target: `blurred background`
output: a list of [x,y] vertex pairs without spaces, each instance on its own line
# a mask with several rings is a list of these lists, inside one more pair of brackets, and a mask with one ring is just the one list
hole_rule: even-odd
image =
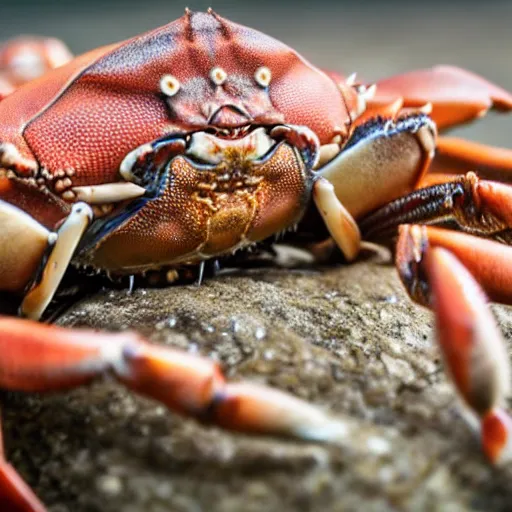
[[[182,15],[186,5],[193,10],[206,10],[210,5],[222,16],[265,32],[287,43],[319,66],[351,73],[355,71],[370,80],[407,70],[442,63],[458,65],[479,73],[512,91],[512,0],[414,2],[366,0],[362,2],[318,0],[259,0],[245,1],[190,0],[172,1],[152,0],[76,1],[1,0],[0,13],[1,38],[5,39],[25,32],[55,36],[65,40],[76,54],[94,47],[126,38],[166,23]],[[512,118],[493,116],[457,133],[471,138],[512,148]]]

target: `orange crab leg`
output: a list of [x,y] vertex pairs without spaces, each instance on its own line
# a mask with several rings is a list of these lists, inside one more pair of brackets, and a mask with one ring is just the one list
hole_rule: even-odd
[[395,200],[368,215],[358,223],[364,239],[380,239],[384,235],[395,230],[399,225],[416,223],[429,224],[448,222],[454,223],[463,231],[512,244],[512,186],[496,182],[479,179],[473,171],[449,181],[420,189]]
[[131,389],[159,401],[175,412],[193,417],[202,422],[215,424],[227,429],[254,433],[285,435],[320,441],[332,441],[346,429],[345,424],[332,418],[318,409],[288,394],[262,386],[245,383],[227,383],[218,366],[208,359],[149,343],[134,333],[109,334],[83,330],[72,330],[5,317],[0,319],[0,387],[14,390],[35,391],[46,391],[71,388],[86,383],[103,374],[110,373]]
[[418,226],[402,225],[399,230],[399,237],[397,245],[396,260],[400,276],[409,293],[413,299],[424,305],[429,305],[430,301],[427,276],[421,274],[420,262],[427,247],[439,247],[450,251],[468,270],[478,281],[492,301],[507,304],[512,304],[512,247],[501,243],[446,229],[429,226]]
[[503,341],[487,304],[485,296],[472,276],[452,253],[442,248],[434,248],[427,253],[426,266],[434,299],[434,308],[436,316],[438,339],[452,378],[459,392],[468,406],[480,418],[483,450],[493,463],[503,463],[512,459],[512,420],[504,409],[510,390],[510,370],[507,355]]
[[469,169],[477,169],[480,176],[489,179],[495,179],[501,181],[512,182],[512,150],[504,148],[494,147],[454,137],[440,137],[437,142],[436,155],[430,169],[430,173],[457,174],[461,174],[465,172]]
[[0,101],[6,97],[10,94],[15,90],[14,86],[10,82],[5,74],[0,72]]
[[462,69],[450,66],[439,66],[431,69],[420,70],[394,76],[377,82],[377,88],[375,96],[367,101],[367,108],[372,110],[377,109],[382,105],[388,105],[399,97],[404,99],[404,107],[421,107],[428,103],[432,104],[432,116],[440,131],[467,122],[484,115],[491,108],[502,111],[508,111],[512,109],[512,94],[477,75]]
[[[465,245],[472,238],[461,234],[462,239],[450,241],[448,236],[442,235],[442,230],[417,226],[401,226],[397,255],[397,264],[401,278],[413,299],[432,308],[436,314],[437,336],[449,374],[465,406],[464,410],[469,421],[480,429],[484,452],[493,463],[502,463],[512,459],[512,420],[504,408],[510,392],[510,368],[504,343],[487,304],[487,298],[470,271],[457,257],[466,246],[471,254],[473,248],[484,249],[497,243],[475,239],[475,244]],[[492,259],[494,252],[487,255],[489,265],[477,260],[481,256],[478,252],[465,259],[476,269],[476,279],[489,277],[486,273],[492,265],[500,266]],[[451,250],[455,246],[458,250],[457,255]],[[480,246],[479,242],[485,242],[485,247]]]
[[73,56],[65,45],[61,41],[54,38],[38,37],[20,37],[7,41],[0,46],[0,71],[5,80],[9,82],[14,88],[42,75],[49,70],[63,65],[70,61]]
[[[425,227],[423,236],[427,236],[429,246],[445,248],[455,255],[478,281],[492,301],[507,304],[512,304],[512,247],[490,240],[476,237],[462,233],[435,227]],[[403,230],[410,229],[404,226]]]
[[46,508],[39,500],[10,464],[3,460],[0,463],[0,502],[2,509],[11,512],[45,512]]
[[1,434],[1,420],[0,422],[0,502],[2,509],[11,512],[44,512],[47,510],[15,470],[5,459],[3,441]]

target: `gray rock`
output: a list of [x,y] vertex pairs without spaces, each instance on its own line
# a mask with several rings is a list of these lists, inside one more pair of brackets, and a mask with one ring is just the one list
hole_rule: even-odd
[[[446,382],[433,338],[431,313],[409,302],[392,267],[371,261],[345,267],[310,270],[266,269],[243,272],[210,280],[202,285],[136,290],[131,297],[124,291],[105,291],[74,306],[58,323],[67,326],[91,326],[107,330],[137,329],[154,341],[207,355],[221,362],[229,378],[263,382],[288,391],[346,418],[352,435],[335,447],[226,433],[174,415],[154,402],[135,396],[116,383],[107,380],[68,393],[43,396],[8,394],[4,407],[5,435],[9,459],[52,511],[190,512],[203,511],[363,510],[509,510],[512,497],[510,469],[494,470],[481,456],[478,441],[459,416],[451,386]],[[510,340],[512,317],[506,308],[494,308]]]

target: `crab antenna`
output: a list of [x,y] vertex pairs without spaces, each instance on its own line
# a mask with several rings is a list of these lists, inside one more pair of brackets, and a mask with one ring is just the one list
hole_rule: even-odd
[[207,13],[213,16],[217,21],[220,25],[221,30],[224,37],[226,38],[230,38],[231,36],[231,30],[227,23],[225,19],[220,16],[210,7],[209,7],[207,11]]

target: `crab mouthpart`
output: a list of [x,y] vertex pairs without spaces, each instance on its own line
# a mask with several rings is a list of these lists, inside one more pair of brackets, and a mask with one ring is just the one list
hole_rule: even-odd
[[235,153],[240,159],[247,160],[257,160],[262,158],[276,145],[276,141],[269,136],[264,128],[261,127],[249,132],[244,136],[240,138],[235,137],[246,130],[238,129],[232,130],[230,134],[233,138],[227,138],[222,132],[220,138],[217,134],[213,134],[206,132],[196,132],[192,134],[185,154],[193,159],[197,160],[202,163],[217,165],[224,161],[232,160]]
[[126,204],[123,209],[96,221],[80,249],[79,263],[119,273],[132,273],[185,263],[192,264],[209,258],[227,255],[291,228],[300,220],[310,199],[315,174],[312,170],[318,151],[318,138],[307,127],[288,125],[249,125],[244,127],[216,128],[184,134],[173,134],[140,146],[126,156],[120,167],[120,176],[147,190],[145,194]]

